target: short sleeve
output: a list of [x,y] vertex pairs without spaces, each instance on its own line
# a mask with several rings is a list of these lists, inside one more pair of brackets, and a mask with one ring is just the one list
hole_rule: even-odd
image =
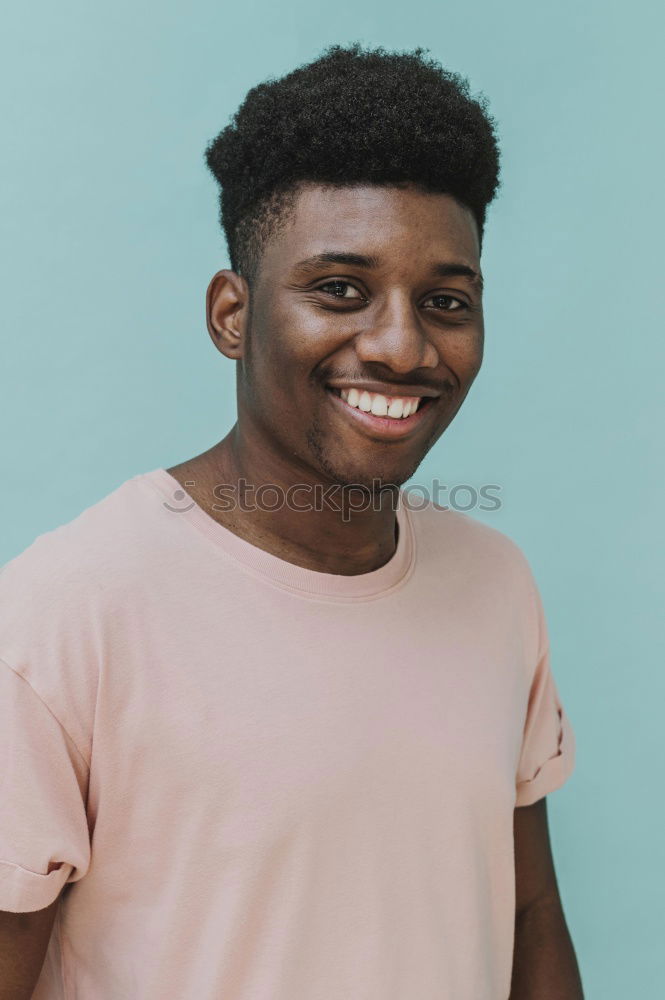
[[65,883],[77,881],[86,873],[90,860],[90,839],[85,805],[88,781],[88,765],[70,737],[27,680],[6,663],[0,659],[0,911],[21,912],[43,909],[56,899]]
[[549,644],[545,619],[540,596],[534,584],[539,636],[539,656],[531,684],[519,762],[516,778],[516,806],[528,806],[563,785],[572,773],[575,761],[575,736],[570,722],[562,705],[551,669]]

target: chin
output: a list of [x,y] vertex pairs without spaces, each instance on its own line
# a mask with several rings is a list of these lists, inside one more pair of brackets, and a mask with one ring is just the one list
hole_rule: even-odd
[[326,446],[333,443],[328,437],[322,434],[319,427],[315,425],[310,430],[306,437],[310,461],[333,483],[343,486],[357,485],[375,493],[385,486],[400,487],[412,477],[429,449],[425,449],[409,459],[404,455],[400,461],[394,455],[392,460],[388,457],[378,458],[375,449],[369,449],[370,455],[359,454],[356,462],[350,460],[351,452]]
[[402,467],[394,468],[383,466],[368,470],[367,466],[355,468],[345,463],[337,463],[332,459],[322,461],[323,470],[328,478],[342,486],[359,486],[365,489],[370,493],[377,493],[384,487],[399,487],[409,480],[416,469]]

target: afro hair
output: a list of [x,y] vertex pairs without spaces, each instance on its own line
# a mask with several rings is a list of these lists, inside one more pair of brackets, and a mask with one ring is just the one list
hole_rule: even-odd
[[250,89],[231,121],[205,148],[205,162],[220,186],[219,220],[226,236],[232,269],[253,283],[266,242],[286,220],[300,186],[309,182],[340,187],[360,183],[392,185],[410,182],[425,191],[450,194],[473,212],[482,246],[486,209],[499,188],[499,154],[494,119],[488,114],[485,96],[470,96],[468,80],[422,54],[430,50],[419,47],[412,52],[388,53],[382,47],[364,50],[357,41],[346,47],[331,44],[316,60],[298,68],[279,79],[270,78]]

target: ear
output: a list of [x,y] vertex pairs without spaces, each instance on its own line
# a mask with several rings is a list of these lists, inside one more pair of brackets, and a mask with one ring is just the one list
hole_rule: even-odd
[[216,348],[227,357],[235,361],[243,356],[243,346],[249,308],[249,287],[246,279],[231,270],[224,269],[217,272],[210,281],[206,296],[206,321],[209,334]]

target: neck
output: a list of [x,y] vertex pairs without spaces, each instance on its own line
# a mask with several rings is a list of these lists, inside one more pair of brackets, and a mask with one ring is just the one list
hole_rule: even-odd
[[[387,489],[368,501],[358,490],[347,491],[332,481],[317,477],[309,467],[298,470],[274,452],[259,452],[243,440],[236,425],[225,438],[206,452],[167,470],[208,514],[225,527],[249,542],[280,558],[305,568],[338,575],[356,575],[374,571],[389,561],[396,549],[396,488]],[[212,504],[228,508],[215,510]]]

